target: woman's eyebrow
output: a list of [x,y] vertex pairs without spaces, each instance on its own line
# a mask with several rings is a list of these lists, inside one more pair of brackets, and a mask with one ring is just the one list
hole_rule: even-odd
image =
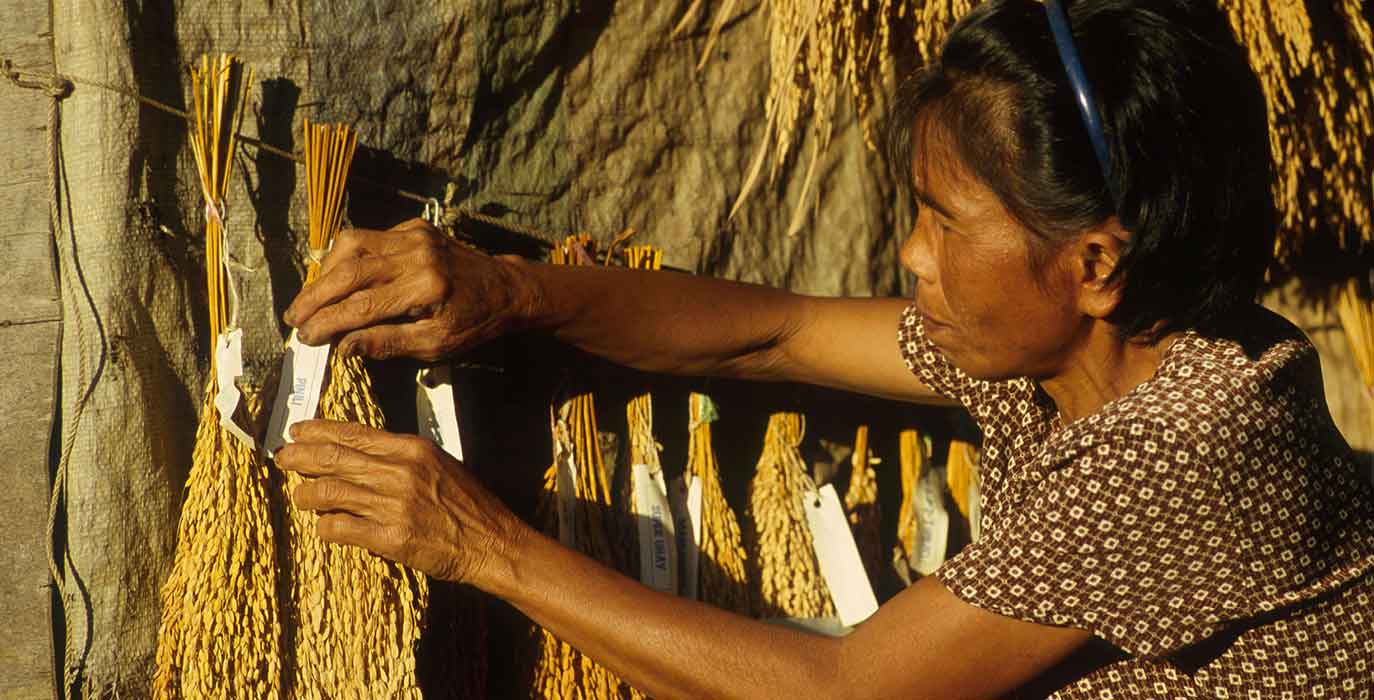
[[922,190],[917,186],[913,186],[914,195],[920,205],[929,207],[946,218],[952,220],[956,219],[949,209],[936,201],[927,193]]

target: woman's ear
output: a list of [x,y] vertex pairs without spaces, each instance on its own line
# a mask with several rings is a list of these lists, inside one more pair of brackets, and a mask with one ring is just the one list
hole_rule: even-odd
[[1111,217],[1100,225],[1085,232],[1073,247],[1077,273],[1077,293],[1079,310],[1090,317],[1104,319],[1111,314],[1120,303],[1123,277],[1113,275],[1130,241],[1131,234],[1122,227],[1116,217]]

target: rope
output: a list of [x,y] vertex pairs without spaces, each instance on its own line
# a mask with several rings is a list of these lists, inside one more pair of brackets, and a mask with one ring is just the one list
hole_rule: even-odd
[[[75,85],[86,85],[121,95],[186,121],[192,120],[189,112],[145,96],[133,90],[78,76],[20,71],[14,68],[11,59],[4,59],[0,65],[9,81],[21,88],[42,90],[57,99],[63,99],[72,93]],[[562,237],[536,228],[509,221],[466,208],[454,208],[447,216],[455,226],[464,218],[538,240],[550,246],[556,246]],[[392,195],[426,205],[434,202],[433,198],[357,175],[349,175],[349,180],[385,191]],[[304,165],[304,156],[273,146],[253,137],[237,134],[238,141],[272,155]]]
[[[54,471],[46,527],[45,553],[52,585],[57,592],[62,625],[66,639],[71,640],[71,621],[64,575],[57,557],[57,523],[62,510],[67,473],[82,419],[97,382],[96,375],[85,381],[90,370],[87,361],[88,340],[81,324],[77,322],[78,347],[78,376],[85,384],[73,407],[70,429],[63,434],[58,462]],[[48,115],[47,144],[47,160],[50,197],[49,215],[55,242],[62,227],[60,163],[60,103],[74,92],[73,81],[63,76],[19,70],[11,59],[0,60],[0,71],[8,81],[19,88],[40,91],[50,97]],[[64,270],[64,276],[79,281],[80,273],[65,256],[60,256],[59,264]],[[64,671],[63,688],[70,688],[80,664]],[[98,311],[91,303],[99,325]]]

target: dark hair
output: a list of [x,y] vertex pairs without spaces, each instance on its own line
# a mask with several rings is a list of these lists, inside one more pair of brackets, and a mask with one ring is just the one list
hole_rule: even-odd
[[1116,269],[1122,284],[1122,300],[1110,319],[1125,337],[1154,338],[1177,329],[1208,330],[1240,305],[1254,302],[1272,257],[1276,231],[1265,103],[1258,80],[1214,0],[1080,0],[1068,8],[1073,34],[1101,111],[1121,203],[1115,208],[1055,46],[1043,4],[1032,0],[992,0],[976,7],[953,28],[937,60],[899,86],[887,136],[888,155],[900,181],[910,185],[914,152],[935,129],[971,174],[996,193],[1012,215],[1037,235],[1030,248],[1037,270],[1058,242],[1116,215],[1133,237]]

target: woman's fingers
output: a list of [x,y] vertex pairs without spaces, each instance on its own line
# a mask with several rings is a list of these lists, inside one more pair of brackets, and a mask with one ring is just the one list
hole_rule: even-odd
[[402,319],[411,319],[431,314],[438,303],[422,279],[407,278],[359,290],[342,299],[318,309],[298,330],[302,342],[316,345],[333,340],[348,332]]
[[[397,434],[357,423],[317,419],[299,422],[292,426],[290,433],[293,443],[278,451],[278,464],[282,452],[287,451],[288,459],[294,464],[307,461],[309,456],[326,462],[321,466],[316,466],[315,470],[328,470],[336,453],[346,463],[340,470],[354,470],[348,473],[358,474],[358,470],[368,470],[386,466],[396,459],[414,461],[430,457],[435,449],[431,443],[417,436]],[[289,449],[299,446],[322,450],[297,456]],[[344,472],[320,471],[313,475],[335,474],[346,477]],[[305,467],[294,470],[310,474]],[[339,453],[332,452],[333,447],[343,448]],[[293,466],[281,465],[287,469]]]
[[336,544],[362,547],[379,555],[384,551],[391,551],[395,548],[388,538],[388,531],[370,519],[345,512],[321,513],[316,523],[317,534],[321,540]]
[[411,323],[378,325],[350,332],[339,340],[339,351],[347,355],[357,354],[376,359],[388,359],[398,357],[410,357],[426,361],[433,361],[444,357],[449,351],[459,349],[444,342],[450,337],[447,329],[431,319],[422,319]]
[[386,469],[387,464],[373,455],[336,441],[316,441],[312,442],[298,441],[279,448],[274,456],[275,463],[283,469],[296,472],[308,477],[317,478],[331,477],[357,481],[368,480],[378,469]]
[[392,256],[380,256],[370,255],[343,259],[326,272],[322,271],[315,281],[304,287],[283,315],[288,324],[303,330],[309,329],[314,318],[321,310],[362,290],[388,283],[404,274],[404,265]]
[[292,503],[297,509],[326,512],[346,512],[365,517],[376,516],[384,506],[384,501],[375,491],[361,486],[347,479],[336,477],[321,477],[306,480],[295,487],[291,494]]

